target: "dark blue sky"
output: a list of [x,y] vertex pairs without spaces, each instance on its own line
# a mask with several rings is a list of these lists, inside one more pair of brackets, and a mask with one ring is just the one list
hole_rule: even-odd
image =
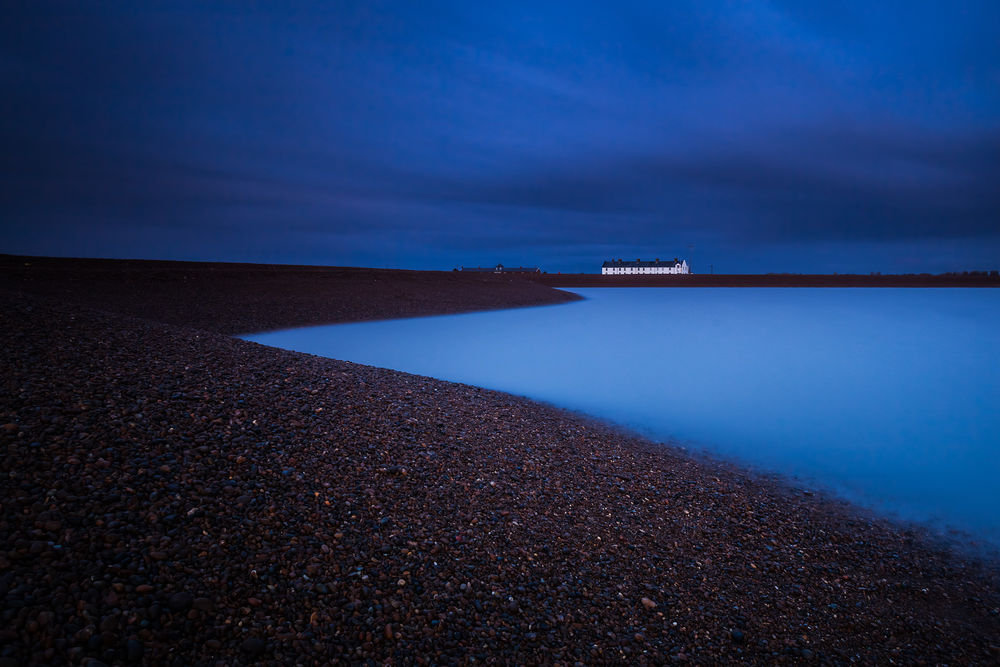
[[596,271],[604,258],[690,257],[695,271],[737,272],[930,271],[1000,267],[1000,2],[812,0],[568,3],[376,0],[360,2],[129,0],[106,2],[15,1],[0,28],[0,177],[1,253],[306,263],[432,268],[495,263],[538,265],[550,271]]

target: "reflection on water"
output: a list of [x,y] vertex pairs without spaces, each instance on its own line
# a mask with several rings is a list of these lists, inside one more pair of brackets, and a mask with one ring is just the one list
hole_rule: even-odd
[[1000,289],[574,289],[588,300],[565,305],[463,315],[326,326],[245,336],[265,344],[517,393],[621,423],[657,439],[673,439],[830,488],[851,499],[909,519],[958,527],[1000,545]]

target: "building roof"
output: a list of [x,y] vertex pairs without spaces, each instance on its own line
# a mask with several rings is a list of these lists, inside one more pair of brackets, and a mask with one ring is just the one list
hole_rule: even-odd
[[625,261],[620,259],[616,260],[610,260],[606,261],[602,264],[602,268],[617,268],[626,267],[630,268],[653,267],[673,267],[681,264],[683,262],[677,258],[669,260],[643,260]]

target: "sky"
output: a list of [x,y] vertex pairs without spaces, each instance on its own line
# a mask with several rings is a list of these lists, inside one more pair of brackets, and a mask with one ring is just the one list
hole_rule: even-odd
[[847,0],[545,2],[233,0],[118,0],[114,2],[13,0],[0,30],[0,252],[39,255],[268,262],[434,269],[497,264],[538,266],[550,272],[598,272],[603,259],[687,258],[695,272],[933,272],[1000,268],[1000,2],[983,1]]

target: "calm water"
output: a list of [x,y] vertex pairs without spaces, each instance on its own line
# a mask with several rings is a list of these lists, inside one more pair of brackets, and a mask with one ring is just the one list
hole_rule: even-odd
[[264,344],[482,386],[529,396],[616,422],[660,440],[669,439],[792,476],[883,512],[942,528],[955,527],[1000,546],[1000,289],[639,289],[575,289],[586,301],[549,307],[297,329],[244,337]]

